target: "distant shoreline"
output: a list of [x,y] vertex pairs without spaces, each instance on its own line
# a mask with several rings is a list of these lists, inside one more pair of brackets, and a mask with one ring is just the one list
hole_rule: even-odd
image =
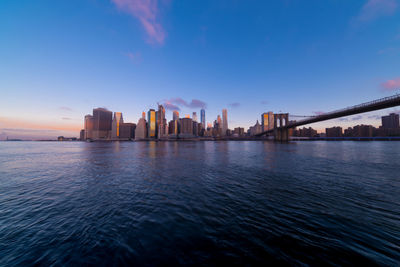
[[[175,139],[154,139],[132,140],[94,140],[89,142],[85,141],[76,140],[70,141],[46,140],[0,140],[0,142],[88,142],[86,143],[94,142],[98,143],[99,142],[193,142],[216,141],[269,141],[274,142],[274,138],[253,138],[250,137],[246,138],[197,138]],[[293,142],[302,141],[357,141],[400,141],[400,137],[394,137],[316,137],[312,138],[302,137],[294,137],[289,140]]]

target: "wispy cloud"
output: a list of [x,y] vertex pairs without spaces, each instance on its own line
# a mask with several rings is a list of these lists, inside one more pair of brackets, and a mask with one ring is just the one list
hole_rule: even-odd
[[400,77],[398,78],[394,78],[396,79],[389,80],[381,84],[381,88],[385,91],[392,91],[398,89],[400,90]]
[[137,53],[132,52],[129,52],[125,53],[125,55],[131,62],[136,63],[140,63],[142,59],[141,54],[140,52],[135,52]]
[[358,15],[355,19],[354,22],[364,22],[376,19],[380,17],[385,16],[393,15],[396,11],[398,5],[396,0],[368,0],[363,6],[360,11]]
[[163,44],[166,36],[165,30],[160,23],[159,10],[159,4],[158,0],[111,0],[119,9],[131,15],[138,19],[144,28],[148,36],[148,42],[153,43]]
[[260,102],[263,106],[264,105],[269,104],[267,103],[269,102],[264,100]]
[[163,101],[166,109],[175,110],[180,110],[179,106],[180,107],[195,108],[206,108],[207,106],[207,104],[206,103],[202,101],[197,99],[193,99],[189,102],[188,102],[183,99],[179,97],[175,98],[172,98],[168,100]]
[[172,103],[168,102],[164,102],[164,105],[165,109],[169,110],[173,110],[171,111],[175,110],[180,111],[180,108],[176,105]]
[[72,108],[64,106],[62,106],[58,108],[61,110],[66,111],[73,111]]
[[62,117],[62,120],[73,120],[71,118],[67,117]]
[[381,120],[381,116],[379,115],[372,115],[367,117],[370,119],[379,120]]
[[240,103],[236,102],[232,103],[230,103],[229,106],[233,108],[237,108],[240,107]]
[[363,116],[362,115],[358,115],[356,116],[351,118],[352,121],[357,121],[363,119]]

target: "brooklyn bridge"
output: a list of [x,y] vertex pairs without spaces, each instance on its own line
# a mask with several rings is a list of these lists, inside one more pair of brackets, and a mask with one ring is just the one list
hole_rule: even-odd
[[368,102],[353,106],[342,109],[336,110],[316,116],[311,117],[297,121],[289,122],[289,113],[284,113],[274,114],[274,128],[260,133],[255,136],[260,136],[272,134],[274,135],[275,141],[289,141],[289,129],[304,125],[348,116],[362,113],[384,109],[400,105],[400,93],[392,96],[379,99]]

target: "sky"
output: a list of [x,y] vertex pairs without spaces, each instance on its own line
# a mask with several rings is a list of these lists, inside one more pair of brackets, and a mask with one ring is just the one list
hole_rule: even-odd
[[[91,114],[94,107],[105,107],[112,111],[122,112],[125,122],[137,122],[143,111],[157,107],[157,103],[164,104],[167,109],[167,120],[172,119],[172,109],[179,109],[181,116],[206,109],[206,122],[213,122],[224,108],[228,109],[229,129],[240,126],[247,128],[260,119],[263,112],[286,112],[297,115],[315,115],[400,93],[400,0],[276,0],[272,1],[204,0],[200,1],[168,0],[70,0],[66,1],[34,0],[1,0],[0,5],[0,140],[7,137],[29,139],[53,138],[59,135],[78,136],[83,126],[84,115]],[[380,116],[400,111],[399,107],[309,125],[318,130],[337,125],[345,128],[359,124],[381,125]]]

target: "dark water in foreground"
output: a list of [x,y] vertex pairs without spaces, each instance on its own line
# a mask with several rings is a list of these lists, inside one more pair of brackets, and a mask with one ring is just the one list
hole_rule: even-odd
[[350,264],[360,263],[398,266],[400,257],[400,142],[302,142],[287,144],[277,144],[269,142],[175,142],[146,143],[14,142],[0,142],[0,266],[21,265],[120,265],[237,264],[286,263],[291,265]]

